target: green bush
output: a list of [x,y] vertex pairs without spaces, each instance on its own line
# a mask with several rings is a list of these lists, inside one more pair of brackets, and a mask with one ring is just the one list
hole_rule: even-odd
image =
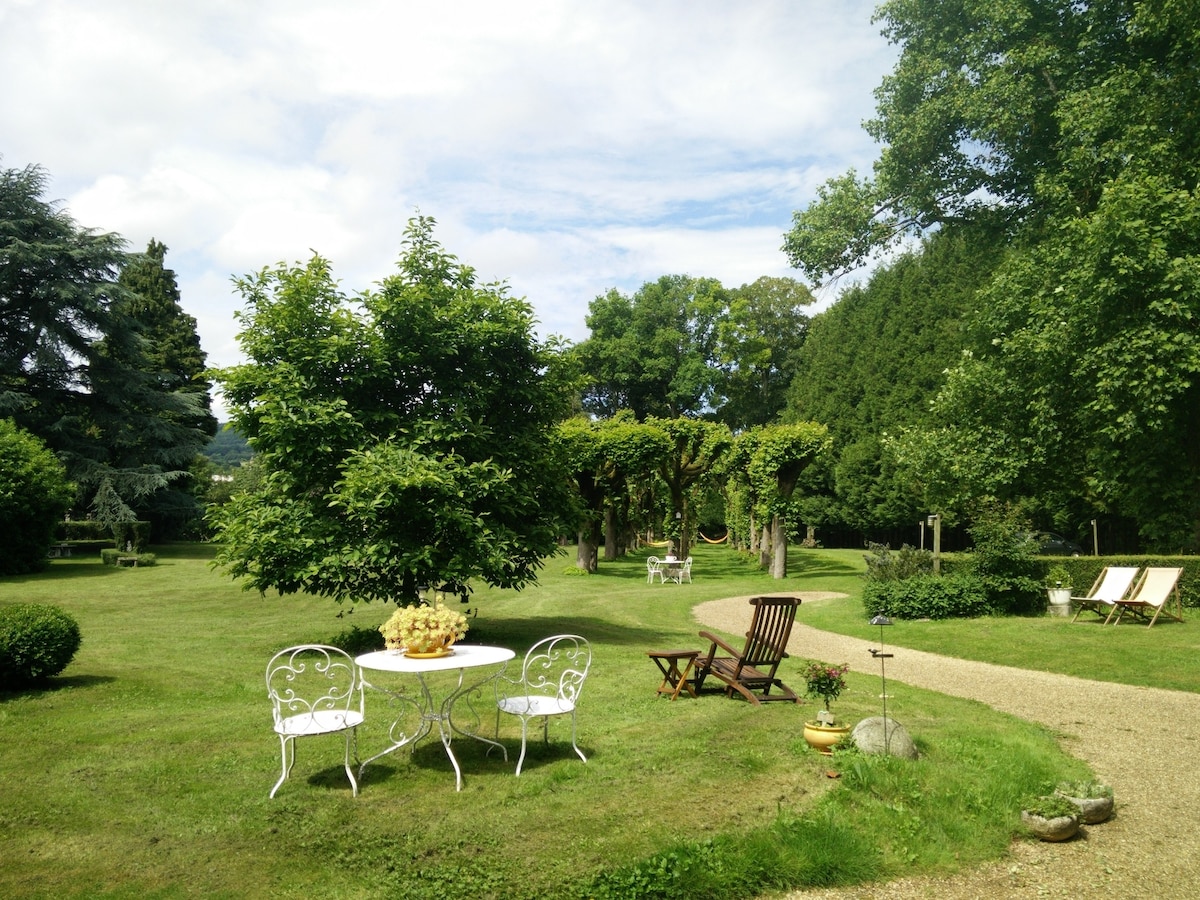
[[78,624],[72,617],[57,607],[37,604],[18,604],[0,608],[0,688],[10,689],[38,682],[58,674],[70,663],[82,642]]
[[138,566],[156,566],[157,558],[155,554],[150,552],[136,553],[131,553],[112,548],[105,548],[100,551],[102,563],[107,566],[118,566],[120,559],[131,557],[136,558]]
[[48,552],[53,542],[57,524],[62,518],[74,495],[74,487],[67,479],[64,467],[40,439],[18,427],[10,420],[0,418],[0,530],[5,538],[0,543],[0,575],[17,575],[38,571],[46,567]]
[[131,548],[132,552],[137,553],[150,544],[151,523],[147,521],[121,522],[113,526],[113,534],[117,549]]
[[985,582],[975,576],[963,574],[941,576],[925,575],[900,580],[868,581],[863,590],[863,604],[868,618],[880,614],[899,619],[940,619],[956,617],[973,617],[991,614],[998,611],[991,602]]
[[91,541],[99,541],[110,542],[112,538],[112,532],[110,528],[97,520],[89,519],[62,521],[58,523],[57,534],[61,540],[74,542]]
[[890,581],[901,580],[921,575],[927,575],[933,573],[933,554],[929,551],[916,549],[906,544],[893,554],[888,544],[868,543],[867,547],[870,552],[864,556],[867,566],[865,577],[869,581]]
[[969,572],[983,584],[989,598],[989,605],[994,612],[1012,614],[1031,614],[1044,610],[1043,567],[1035,555],[1035,546],[1028,536],[1028,524],[1018,510],[1003,505],[981,511],[970,532],[975,545]]

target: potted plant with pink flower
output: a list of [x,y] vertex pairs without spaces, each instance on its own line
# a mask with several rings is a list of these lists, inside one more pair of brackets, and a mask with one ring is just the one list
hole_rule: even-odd
[[818,711],[816,721],[804,723],[804,736],[809,745],[826,754],[830,753],[832,747],[850,731],[849,726],[837,726],[830,708],[831,703],[839,697],[846,686],[845,676],[849,670],[848,664],[833,665],[821,662],[812,662],[803,671],[808,696],[822,699],[825,708]]

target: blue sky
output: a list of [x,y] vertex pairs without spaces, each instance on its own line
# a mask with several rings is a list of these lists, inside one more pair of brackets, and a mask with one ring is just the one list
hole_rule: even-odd
[[0,125],[0,166],[39,165],[50,175],[50,192],[81,226],[120,233],[138,251],[153,237],[161,240],[212,365],[238,362],[231,277],[320,252],[349,293],[369,287],[392,271],[406,222],[417,210],[438,220],[437,239],[487,280],[503,280],[535,307],[543,332],[584,339],[587,304],[613,286],[628,293],[666,273],[711,276],[733,288],[763,275],[794,275],[779,248],[793,212],[812,201],[817,185],[851,167],[867,173],[878,150],[860,126],[873,113],[873,91],[897,57],[870,19],[875,2],[617,0],[412,3],[408,0],[0,0]]

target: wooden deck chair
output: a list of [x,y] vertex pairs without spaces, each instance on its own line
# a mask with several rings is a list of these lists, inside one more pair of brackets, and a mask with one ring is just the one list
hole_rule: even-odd
[[1114,610],[1116,601],[1123,598],[1128,594],[1138,571],[1138,567],[1128,567],[1106,566],[1100,573],[1086,596],[1070,596],[1070,602],[1080,606],[1071,621],[1074,622],[1085,609],[1089,609],[1107,621]]
[[[698,691],[709,675],[725,683],[725,695],[731,698],[735,691],[755,705],[765,701],[787,701],[799,703],[801,699],[776,676],[779,663],[788,656],[785,651],[800,599],[791,597],[756,597],[749,600],[753,612],[744,647],[740,652],[709,631],[701,631],[699,636],[711,642],[709,650],[698,658],[695,665],[695,686]],[[717,656],[718,648],[729,656]]]
[[1127,610],[1144,619],[1149,617],[1150,610],[1154,611],[1147,627],[1152,627],[1161,614],[1178,622],[1183,622],[1181,597],[1178,587],[1178,581],[1182,574],[1183,568],[1159,567],[1147,567],[1127,598],[1117,600],[1113,611],[1109,617],[1116,625]]

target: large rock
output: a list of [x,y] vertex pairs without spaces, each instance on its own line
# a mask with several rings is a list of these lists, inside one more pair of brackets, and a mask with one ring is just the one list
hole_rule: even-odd
[[914,760],[919,757],[918,750],[904,727],[893,719],[879,716],[862,720],[852,730],[851,739],[862,752],[873,754],[885,754]]

